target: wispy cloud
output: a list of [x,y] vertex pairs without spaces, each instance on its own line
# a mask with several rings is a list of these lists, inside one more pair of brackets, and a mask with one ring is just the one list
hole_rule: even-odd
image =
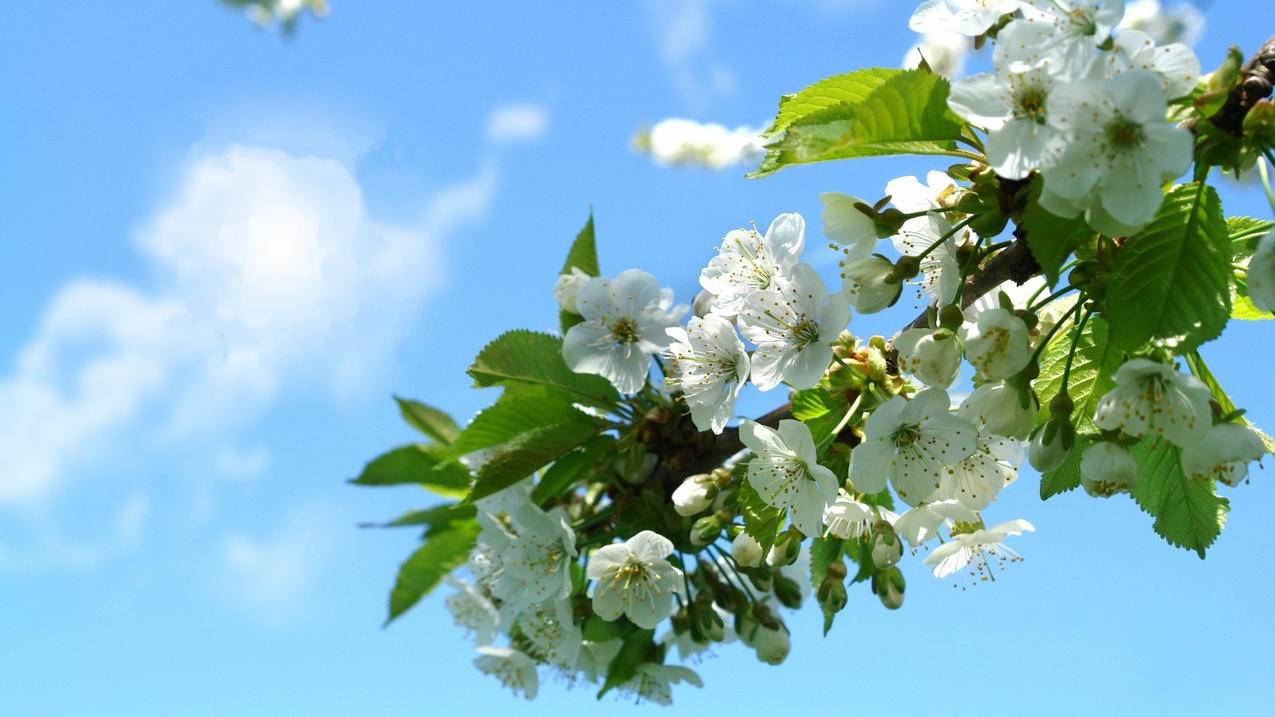
[[333,526],[343,527],[338,514],[329,506],[321,504],[304,504],[289,511],[275,527],[264,535],[254,535],[244,532],[232,532],[224,537],[219,548],[218,581],[228,599],[270,618],[282,618],[294,615],[307,607],[306,596],[312,594],[314,586],[335,554],[339,542]]
[[710,106],[714,99],[733,95],[737,85],[736,73],[715,55],[713,15],[716,0],[648,0],[648,15],[655,42],[658,57],[675,88],[691,109],[702,110]]

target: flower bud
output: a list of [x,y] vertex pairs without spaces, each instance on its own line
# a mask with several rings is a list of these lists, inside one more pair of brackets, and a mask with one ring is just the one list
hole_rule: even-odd
[[764,565],[761,565],[756,568],[748,570],[746,574],[756,590],[763,592],[769,592],[773,585],[773,573],[770,568]]
[[1100,441],[1090,446],[1083,452],[1080,465],[1082,485],[1087,494],[1096,497],[1109,497],[1118,493],[1127,493],[1132,489],[1137,475],[1137,466],[1136,461],[1127,448],[1108,441]]
[[973,321],[962,328],[962,336],[966,358],[975,368],[979,376],[989,380],[1004,380],[1020,372],[1032,358],[1032,352],[1028,328],[1024,322],[1012,312],[1002,308],[995,308],[979,312]]
[[781,664],[789,654],[791,646],[790,639],[786,629],[780,623],[774,628],[769,628],[763,624],[752,635],[750,642],[758,659],[763,662],[773,665]]
[[896,564],[902,556],[902,543],[887,523],[883,529],[879,523],[873,534],[870,542],[871,548],[871,555],[874,565],[879,569],[886,569]]
[[795,580],[789,578],[782,575],[777,575],[774,580],[773,591],[776,597],[782,605],[791,609],[796,609],[800,608],[802,601],[802,596],[801,589]]
[[847,261],[842,268],[843,292],[845,297],[858,312],[866,314],[878,312],[894,304],[900,296],[902,289],[902,282],[894,271],[894,266],[886,259],[878,255]]
[[672,494],[672,501],[676,512],[683,517],[690,517],[707,510],[712,504],[718,491],[714,478],[708,474],[697,474],[685,479]]
[[732,555],[735,561],[742,567],[751,568],[759,566],[763,558],[761,545],[751,536],[746,532],[740,532],[732,543]]
[[833,192],[825,192],[820,195],[823,208],[821,216],[825,235],[832,241],[849,247],[848,251],[854,256],[861,256],[870,252],[878,240],[877,221],[877,213],[864,201],[854,196]]
[[902,573],[897,567],[892,567],[884,571],[875,574],[872,579],[872,591],[877,595],[884,607],[891,610],[897,609],[903,605],[906,586]]
[[562,274],[558,277],[553,290],[554,296],[563,311],[574,314],[578,314],[576,303],[576,297],[580,289],[591,277],[579,268],[572,267],[570,272]]
[[755,602],[752,608],[752,616],[763,626],[773,630],[777,630],[781,628],[782,624],[767,604],[763,602]]
[[1185,473],[1192,478],[1214,478],[1230,486],[1236,486],[1247,477],[1249,461],[1260,460],[1266,452],[1260,437],[1249,427],[1235,423],[1222,423],[1210,427],[1201,439],[1184,447],[1181,453],[1181,464]]
[[904,255],[897,260],[894,265],[894,272],[900,280],[910,279],[916,276],[920,273],[920,260],[914,256]]
[[800,533],[795,533],[790,530],[778,536],[766,558],[766,562],[770,567],[775,568],[791,565],[798,557],[800,553],[801,541]]
[[847,575],[847,569],[845,564],[842,560],[838,559],[829,563],[826,570],[826,575],[836,580],[843,580]]
[[1056,395],[1050,402],[1049,407],[1051,416],[1065,419],[1069,417],[1074,410],[1074,403],[1067,393],[1063,392]]
[[728,469],[719,467],[716,468],[709,474],[715,484],[720,488],[724,488],[728,486],[732,479],[732,472]]
[[848,598],[844,582],[828,575],[821,583],[817,595],[820,605],[832,613],[840,612],[846,605]]
[[722,523],[716,515],[708,515],[700,518],[696,520],[691,529],[691,542],[697,546],[705,546],[715,541],[721,533],[722,527]]
[[1057,469],[1065,460],[1074,442],[1074,429],[1067,419],[1052,418],[1035,429],[1032,434],[1028,451],[1028,457],[1031,465],[1043,474]]
[[955,380],[961,361],[960,347],[949,330],[943,329],[932,331],[925,329],[909,329],[898,335],[892,342],[898,351],[898,363],[900,370],[908,372],[928,386],[942,388],[946,388]]
[[957,416],[970,421],[990,434],[1023,439],[1031,433],[1038,411],[1037,403],[1029,392],[1003,382],[981,384],[962,402],[957,410]]
[[698,624],[704,637],[713,642],[722,642],[725,638],[724,622],[714,609],[700,611],[700,617]]
[[951,331],[955,331],[961,327],[964,321],[964,317],[960,307],[954,304],[950,304],[943,307],[939,313],[939,325],[943,328],[947,329]]

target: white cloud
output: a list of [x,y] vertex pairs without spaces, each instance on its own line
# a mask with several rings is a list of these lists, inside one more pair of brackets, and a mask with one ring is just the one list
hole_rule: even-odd
[[128,495],[109,512],[105,513],[102,534],[90,540],[65,538],[52,523],[37,515],[29,522],[27,535],[17,547],[0,543],[0,568],[22,571],[56,569],[86,569],[98,566],[105,562],[130,554],[139,547],[151,510],[151,502],[146,494],[135,492]]
[[648,0],[649,17],[657,48],[657,53],[675,88],[689,106],[695,109],[705,109],[716,98],[731,96],[735,92],[737,81],[734,72],[713,54],[713,0]]
[[696,166],[712,170],[721,170],[735,166],[756,164],[764,153],[764,142],[759,129],[748,127],[729,128],[715,123],[704,123],[678,118],[670,118],[661,121],[635,138],[635,146],[641,151],[649,153],[653,161],[660,165],[671,166],[677,165]]
[[313,588],[336,551],[338,543],[332,526],[341,524],[340,518],[330,507],[319,504],[306,504],[291,510],[268,535],[253,536],[243,532],[229,533],[220,545],[220,568],[222,579],[217,582],[226,590],[229,598],[247,607],[260,610],[269,615],[292,614],[305,607],[306,597],[314,592]]
[[439,237],[458,223],[484,213],[496,186],[496,170],[489,164],[475,178],[439,191],[416,226],[388,225],[368,216],[358,182],[342,162],[259,147],[234,146],[191,161],[172,201],[141,229],[136,242],[157,281],[146,290],[108,281],[75,280],[57,292],[32,339],[19,352],[14,371],[0,382],[0,505],[36,505],[55,495],[69,473],[88,464],[97,452],[136,430],[144,416],[158,415],[167,433],[179,436],[248,420],[288,387],[346,389],[366,378],[439,280]]
[[486,136],[489,141],[496,144],[504,144],[537,140],[542,138],[548,130],[549,116],[546,108],[538,104],[528,103],[517,103],[498,107],[489,114],[486,127]]

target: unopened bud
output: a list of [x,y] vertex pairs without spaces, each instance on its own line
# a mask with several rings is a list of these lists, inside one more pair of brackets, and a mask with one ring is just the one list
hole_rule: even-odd
[[1065,419],[1071,415],[1074,409],[1074,403],[1068,394],[1064,392],[1056,395],[1049,404],[1050,412],[1052,416]]
[[716,540],[720,534],[722,529],[722,523],[716,515],[705,516],[696,520],[691,529],[691,542],[698,546],[704,546],[709,544]]
[[758,602],[753,604],[752,613],[753,617],[763,626],[772,630],[779,630],[782,624],[774,614],[767,604],[763,602]]
[[800,554],[801,542],[801,535],[790,530],[779,536],[767,556],[766,561],[770,567],[776,568],[793,564]]
[[963,314],[959,306],[955,304],[950,304],[943,307],[939,315],[939,326],[950,331],[955,331],[960,328],[964,320]]
[[843,580],[847,574],[847,569],[845,563],[839,559],[829,563],[826,570],[826,575],[836,580]]
[[829,576],[819,585],[818,598],[821,605],[830,612],[840,612],[846,605],[848,598],[844,583]]
[[761,592],[769,592],[773,584],[773,572],[765,565],[746,571],[750,581],[757,590]]
[[874,533],[871,539],[871,554],[874,565],[879,569],[885,569],[897,564],[901,557],[903,551],[902,544],[892,529],[887,526],[884,530],[879,530]]
[[774,581],[773,591],[776,597],[782,605],[791,609],[796,609],[800,608],[802,601],[802,596],[800,587],[796,581],[779,574]]
[[872,583],[872,590],[877,595],[884,607],[892,610],[897,609],[903,605],[906,585],[902,574],[897,567],[892,567],[873,576]]
[[916,276],[920,273],[920,260],[913,256],[907,255],[903,255],[895,262],[894,269],[895,274],[902,280],[910,279]]

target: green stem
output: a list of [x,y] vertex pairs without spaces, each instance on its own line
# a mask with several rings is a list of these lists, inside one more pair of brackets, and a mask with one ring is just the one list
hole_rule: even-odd
[[1028,311],[1033,312],[1037,311],[1044,306],[1078,288],[1073,286],[1068,286],[1053,293],[1044,299],[1029,306]]
[[915,257],[918,261],[923,259],[933,251],[940,245],[981,216],[982,215],[972,215],[954,226],[926,248],[926,249]]
[[983,239],[979,237],[976,243],[971,249],[970,253],[963,265],[960,279],[954,295],[950,303],[956,305],[959,309],[959,303],[971,269],[977,263],[976,259],[979,247],[982,243]]
[[1060,328],[1065,324],[1067,319],[1081,307],[1081,302],[1078,301],[1077,304],[1072,307],[1063,315],[1042,340],[1040,344],[1035,351],[1029,364],[1037,361],[1040,355]]
[[1090,310],[1084,313],[1076,325],[1071,346],[1066,360],[1059,395],[1066,395],[1069,382],[1069,377],[1075,353],[1085,324],[1094,311]]

